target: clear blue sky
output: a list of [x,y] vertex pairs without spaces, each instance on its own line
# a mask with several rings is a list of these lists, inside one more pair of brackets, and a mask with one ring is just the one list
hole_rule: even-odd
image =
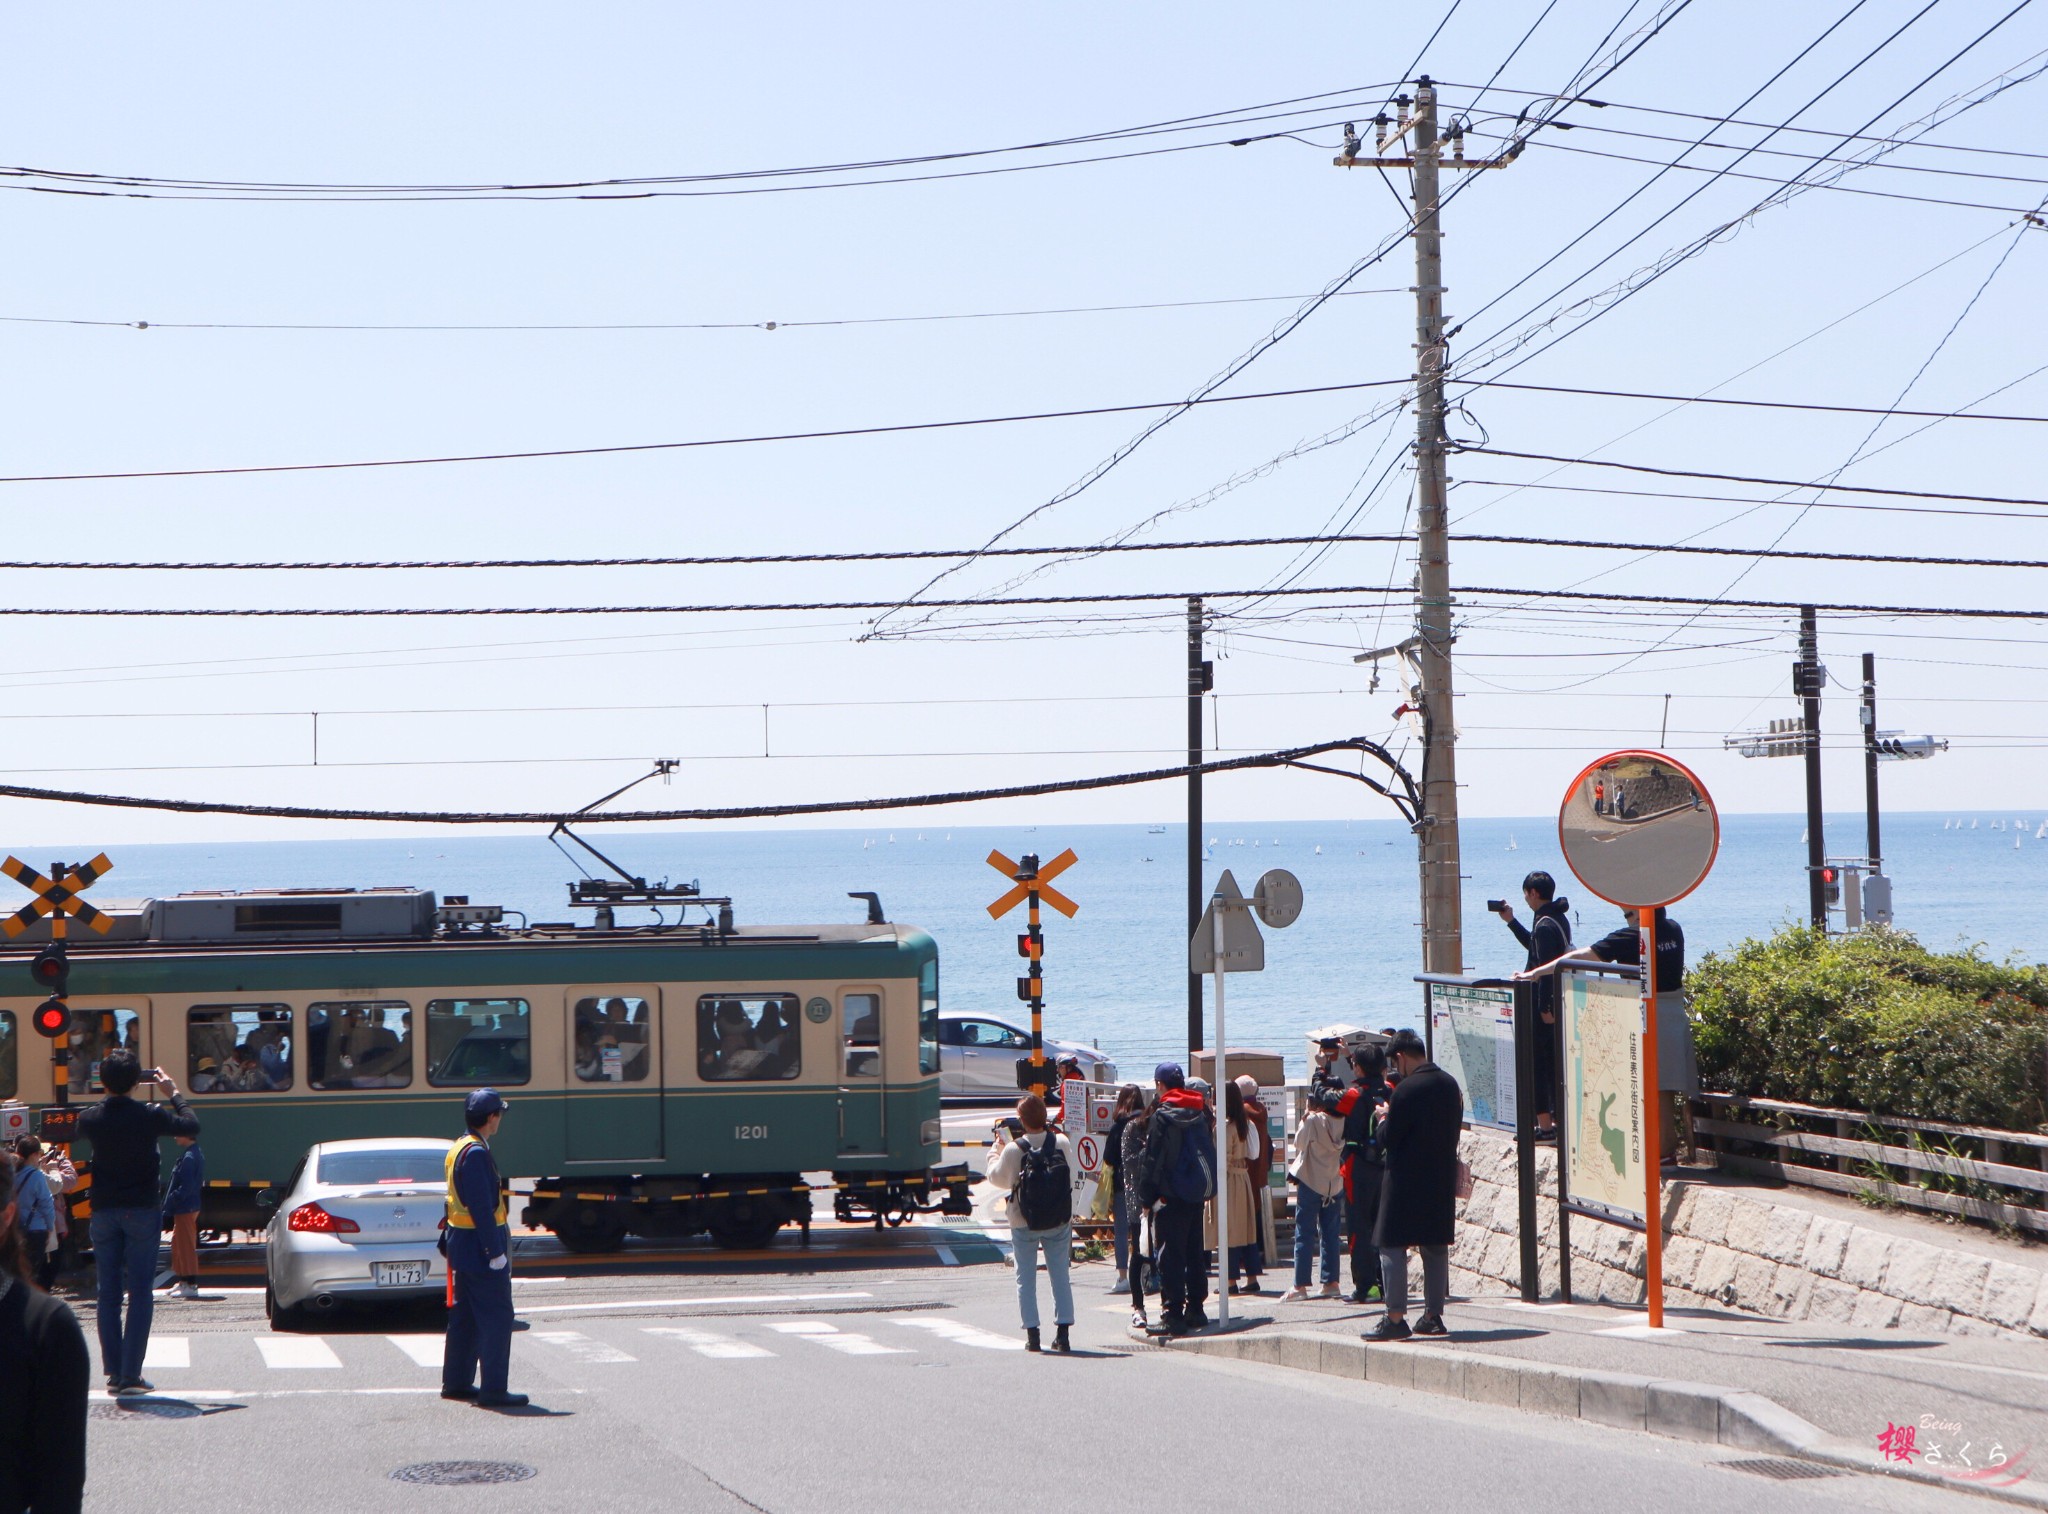
[[[418,184],[554,180],[770,168],[1030,142],[1329,91],[1368,104],[1407,66],[1441,9],[1136,4],[778,10],[738,7],[42,8],[9,19],[0,161],[43,168],[215,180]],[[1056,636],[857,642],[859,615],[220,622],[7,620],[6,781],[125,792],[385,808],[579,805],[661,756],[685,758],[672,803],[744,804],[990,785],[1172,762],[1184,730],[1178,628],[1061,624]],[[1332,114],[1301,117],[1308,139],[896,187],[603,203],[251,204],[60,196],[0,180],[1,316],[180,323],[457,324],[811,321],[1311,293],[1401,225],[1377,176],[1331,167]],[[1293,308],[1285,303],[1033,318],[766,330],[535,333],[199,331],[0,322],[0,474],[74,473],[576,447],[1170,400],[1205,380]],[[888,437],[614,457],[240,478],[4,485],[10,556],[80,560],[642,555],[949,546],[978,541],[1071,483],[1139,426],[1118,416]],[[2008,212],[1817,190],[1765,215],[1514,374],[1529,383],[1890,405],[2005,255],[2008,259],[1905,402],[1936,411],[1968,403],[2040,362],[2046,232],[2014,233]],[[1480,815],[1545,812],[1587,755],[1669,732],[1730,811],[1796,808],[1797,765],[1722,755],[1723,733],[1790,713],[1788,620],[1702,621],[1635,663],[1668,620],[1475,607],[1459,644],[1465,805]],[[1823,652],[1843,684],[1877,651],[1886,724],[1954,737],[1949,755],[1886,770],[1898,809],[2038,808],[2045,632],[2029,622],[1831,621]],[[499,605],[887,598],[921,582],[916,564],[850,567],[230,576],[5,572],[16,605]],[[1472,314],[1656,172],[1564,147],[1668,159],[1683,143],[1549,131],[1510,169],[1478,181],[1447,210],[1446,274],[1461,353],[1699,186],[1703,174],[1672,173],[1516,298]],[[1453,514],[1472,530],[1642,541],[1845,550],[2048,558],[2048,521],[1762,507],[1640,499],[1459,485]],[[1870,418],[1490,391],[1453,430],[1513,450],[1798,479],[1825,476],[1854,454]],[[1400,608],[1239,625],[1219,642],[1220,745],[1235,752],[1392,728],[1393,691],[1368,692],[1349,654],[1405,635]],[[1092,542],[1363,413],[1370,393],[1211,407],[1173,425],[1093,489],[1028,526],[1023,543]],[[1701,0],[1596,92],[1610,101],[1721,116],[1821,32],[1836,10]],[[2025,13],[1895,109],[1885,107],[2005,9],[1949,0],[1799,119],[1886,132],[2048,47],[2048,14]],[[1231,386],[1242,391],[1405,377],[1413,362],[1406,247],[1327,307]],[[1309,533],[1341,520],[1413,426],[1404,415],[1161,524],[1151,540]],[[1853,467],[1843,481],[2039,497],[2039,426],[1946,422]],[[1738,594],[1881,603],[2038,605],[2041,571],[1761,563]],[[1453,555],[1459,584],[1656,591],[1717,592],[1746,562],[1463,545]],[[340,834],[327,828],[1,804],[8,844]],[[1035,580],[1050,593],[1264,585],[1294,554],[1269,550],[1096,559]],[[2048,194],[2048,160],[1920,150],[1893,159],[1996,178],[1862,169],[1845,186],[2027,208]],[[1467,0],[1422,64],[1468,100],[1542,9],[1540,0]],[[1743,115],[1784,119],[1914,13],[1902,0],[1873,0]],[[1516,90],[1562,87],[1626,3],[1565,0],[1500,77]],[[1378,813],[1329,779],[1261,774],[1212,784],[1218,818]],[[1582,284],[1586,295],[1752,205],[1771,185],[1723,179]],[[2041,152],[2042,83],[2025,84],[1932,134],[1941,143]],[[1181,795],[1171,787],[1030,806],[1032,819],[1171,818]],[[1403,585],[1411,569],[1393,547],[1335,549],[1302,582]],[[1831,803],[1859,794],[1851,694],[1829,697]],[[1578,106],[1565,120],[1689,139],[1702,122]],[[1400,471],[1352,530],[1397,530],[1408,494]],[[1456,479],[1540,480],[1545,466],[1464,456]],[[2048,414],[2048,380],[2033,378],[1984,408]],[[1659,489],[1669,482],[1578,469],[1548,481]],[[998,564],[951,581],[986,591],[1013,571]],[[1755,157],[1744,168],[1781,175],[1805,159]]]

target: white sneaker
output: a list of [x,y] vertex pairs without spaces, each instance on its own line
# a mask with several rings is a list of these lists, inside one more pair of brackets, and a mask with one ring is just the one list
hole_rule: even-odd
[[1289,1289],[1280,1296],[1278,1301],[1283,1303],[1290,1302],[1303,1301],[1311,1297],[1305,1288],[1295,1287]]
[[1113,1295],[1129,1294],[1129,1276],[1127,1271],[1117,1273],[1113,1283],[1108,1291]]
[[1319,1297],[1327,1300],[1342,1298],[1340,1285],[1335,1282],[1323,1284]]
[[181,1281],[173,1291],[170,1296],[183,1300],[196,1300],[201,1296],[195,1284],[189,1281]]

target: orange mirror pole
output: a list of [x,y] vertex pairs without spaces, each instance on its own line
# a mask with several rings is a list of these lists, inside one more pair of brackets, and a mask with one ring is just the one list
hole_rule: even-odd
[[1645,1239],[1645,1275],[1648,1322],[1655,1329],[1663,1326],[1661,1140],[1662,1094],[1659,1086],[1656,980],[1656,910],[1647,907],[1639,911],[1638,923],[1642,938],[1641,973],[1643,1016],[1642,1055],[1644,1066]]

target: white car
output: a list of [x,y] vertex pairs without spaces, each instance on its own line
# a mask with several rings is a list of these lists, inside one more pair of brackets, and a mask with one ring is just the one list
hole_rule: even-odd
[[266,1230],[266,1315],[275,1329],[294,1328],[347,1302],[416,1300],[444,1295],[448,1270],[437,1245],[446,1196],[445,1163],[453,1141],[433,1138],[388,1137],[324,1142],[312,1147],[277,1194],[275,1212]]
[[[1020,1092],[1015,1068],[1017,1059],[1030,1053],[1029,1027],[981,1013],[942,1011],[939,1025],[941,1097],[979,1097],[1016,1099]],[[1045,1036],[1044,1051],[1051,1062],[1070,1056],[1080,1061],[1084,1077],[1093,1082],[1115,1082],[1116,1066],[1094,1047]]]

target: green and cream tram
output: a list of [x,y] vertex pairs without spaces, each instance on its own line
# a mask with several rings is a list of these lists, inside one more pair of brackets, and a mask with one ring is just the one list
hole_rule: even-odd
[[[508,1177],[538,1179],[526,1216],[576,1250],[611,1250],[629,1234],[672,1238],[706,1232],[724,1246],[756,1247],[811,1210],[803,1173],[831,1172],[841,1214],[896,1222],[918,1210],[969,1211],[965,1169],[939,1169],[938,949],[924,931],[892,924],[733,928],[729,923],[615,927],[604,909],[595,924],[503,928],[496,912],[409,888],[190,894],[110,907],[109,937],[72,941],[68,1065],[73,1103],[96,1097],[98,1060],[119,1045],[177,1077],[201,1120],[209,1179],[203,1225],[255,1229],[298,1159],[314,1141],[363,1136],[459,1134],[463,1091],[497,1086],[514,1108],[493,1146]],[[53,1099],[53,1044],[29,1032],[37,992],[28,964],[44,927],[0,956],[0,1098],[42,1107]]]

